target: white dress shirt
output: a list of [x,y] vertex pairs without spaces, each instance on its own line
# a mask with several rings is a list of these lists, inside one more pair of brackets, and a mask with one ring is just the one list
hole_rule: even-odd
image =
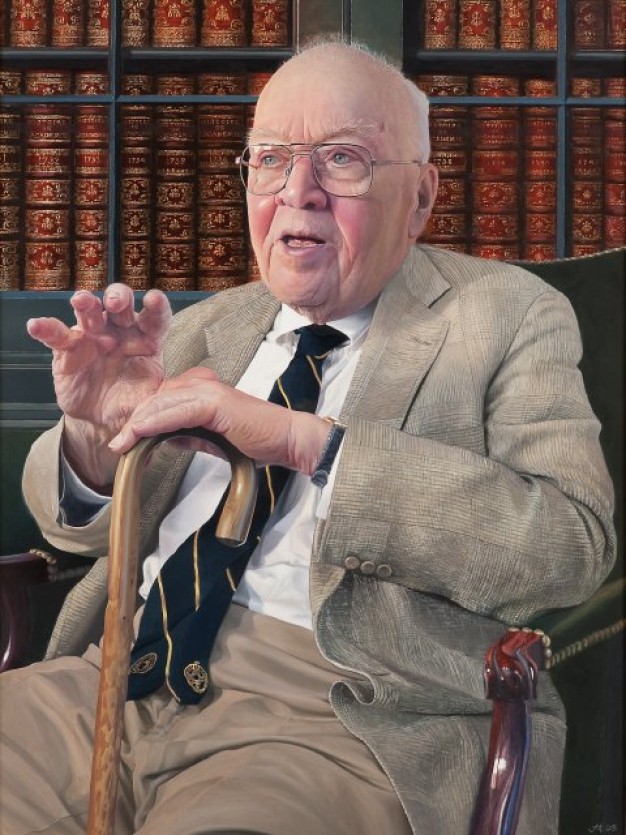
[[[316,521],[326,516],[332,490],[338,455],[327,485],[322,489],[315,487],[307,475],[294,472],[290,477],[251,557],[232,600],[255,611],[312,629],[312,618],[309,599],[309,566]],[[160,524],[158,546],[144,561],[140,594],[145,598],[164,563],[184,541],[211,517],[230,481],[230,469],[227,461],[199,451],[194,456],[181,484],[175,505]],[[375,307],[375,302],[356,313],[328,324],[344,333],[349,341],[333,350],[323,364],[321,386],[316,414],[338,416],[354,373]],[[295,353],[298,337],[293,331],[311,322],[287,306],[283,304],[274,323],[236,388],[259,398],[267,399],[275,381],[284,371]],[[65,488],[73,495],[91,503],[105,501],[82,485],[65,465]]]

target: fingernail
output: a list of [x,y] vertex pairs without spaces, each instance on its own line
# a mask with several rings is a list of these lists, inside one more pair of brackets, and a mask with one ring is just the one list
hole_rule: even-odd
[[116,435],[108,444],[109,448],[113,451],[118,451],[123,445],[123,440],[120,434]]

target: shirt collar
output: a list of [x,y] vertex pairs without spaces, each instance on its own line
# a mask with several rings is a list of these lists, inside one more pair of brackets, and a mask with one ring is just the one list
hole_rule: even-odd
[[[368,305],[356,312],[340,319],[330,321],[325,323],[345,334],[348,340],[342,347],[356,347],[364,340],[372,320],[374,311],[377,303],[377,298]],[[287,305],[283,303],[276,317],[272,328],[266,337],[268,341],[276,342],[288,334],[292,334],[298,328],[311,324],[310,320]]]

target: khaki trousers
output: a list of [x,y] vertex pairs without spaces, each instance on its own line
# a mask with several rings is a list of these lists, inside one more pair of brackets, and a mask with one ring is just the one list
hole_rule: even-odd
[[[180,706],[165,689],[143,700],[127,703],[115,835],[203,835],[214,833],[262,833],[269,835],[408,835],[411,830],[395,792],[368,748],[344,728],[330,708],[327,696],[332,682],[347,675],[322,658],[308,630],[232,605],[218,636],[210,662],[212,690],[198,706]],[[100,650],[92,645],[83,658],[64,657],[0,675],[0,832],[4,835],[85,833],[91,757],[100,661]]]

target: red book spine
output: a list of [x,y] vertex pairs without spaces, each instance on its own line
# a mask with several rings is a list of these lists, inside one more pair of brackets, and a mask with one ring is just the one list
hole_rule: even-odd
[[459,0],[459,29],[458,44],[460,49],[493,49],[496,45],[496,0]]
[[556,257],[556,110],[551,107],[532,107],[524,109],[524,167],[523,176],[524,188],[522,257],[529,260],[543,260]]
[[557,47],[558,36],[557,21],[557,0],[533,0],[533,25],[532,29],[533,33],[533,48],[537,50],[555,50]]
[[15,290],[20,288],[20,263],[21,259],[20,234],[22,226],[21,209],[22,187],[22,159],[21,155],[22,137],[22,114],[16,109],[0,110],[0,290]]
[[202,46],[221,46],[234,47],[245,46],[247,42],[247,27],[246,4],[241,0],[204,0],[203,4],[200,42]]
[[507,2],[501,2],[499,6],[499,44],[501,48],[509,50],[526,50],[530,48],[531,36],[530,37],[531,16],[530,0],[507,0]]
[[149,35],[150,13],[150,0],[122,0],[122,45],[129,47],[137,47],[148,46],[150,42]]
[[[25,208],[24,227],[25,231],[24,288],[28,290],[68,290],[71,283],[69,212],[70,197],[72,116],[69,107],[38,105],[26,109],[25,196]],[[32,73],[28,81],[37,89],[36,74]],[[42,86],[46,86],[48,80],[42,72]]]
[[[91,176],[83,174],[81,169],[77,168],[74,183],[74,232],[73,236],[74,256],[74,285],[76,289],[101,290],[105,288],[107,281],[107,252],[108,222],[107,205],[108,177],[95,174]],[[93,149],[103,156],[107,153],[108,141],[108,113],[106,107],[81,105],[76,107],[75,126],[75,154],[80,149]]]
[[426,0],[425,9],[424,44],[426,49],[455,49],[457,41],[457,23],[458,19],[457,0]]
[[606,0],[575,0],[574,11],[574,39],[575,47],[579,49],[601,49],[605,47],[606,6]]
[[[484,257],[519,258],[519,236],[517,166],[520,129],[518,108],[489,106],[473,108],[472,133],[472,253]],[[507,80],[504,86],[507,90],[511,83]]]
[[[245,234],[245,197],[235,160],[244,145],[245,124],[244,107],[237,105],[210,105],[199,107],[198,124],[199,183],[198,204],[198,289],[210,291],[219,290],[245,282],[248,278],[247,269],[247,250]],[[221,82],[217,77],[204,76],[201,89],[215,88]]]
[[84,6],[82,0],[52,0],[51,44],[53,47],[64,48],[79,46],[83,45],[85,41]]
[[10,37],[10,45],[16,47],[37,47],[46,46],[48,23],[48,0],[21,0],[11,4]]
[[[196,189],[197,158],[196,139],[196,110],[188,105],[161,105],[156,112],[155,124],[156,160],[156,257],[155,261],[156,287],[166,291],[192,290],[196,288],[196,250],[197,232]],[[195,92],[195,78],[191,76],[160,76],[157,81],[159,93],[166,95],[173,94],[191,94]]]
[[175,47],[194,46],[196,42],[196,20],[194,0],[154,0],[153,45],[161,47]]
[[585,204],[580,198],[585,184],[589,184],[593,192],[601,192],[603,162],[602,145],[603,141],[602,114],[598,108],[573,108],[571,112],[571,133],[570,137],[571,151],[571,174],[574,192],[577,198],[574,202],[571,220],[571,231],[573,255],[587,254],[591,251],[601,251],[603,244],[603,218],[601,202]]
[[[121,175],[120,184],[121,206],[121,280],[135,290],[147,290],[151,285],[153,249],[152,245],[153,173],[153,154],[152,147],[153,125],[152,107],[148,105],[123,105],[121,111]],[[123,93],[127,95],[153,94],[153,76],[127,73],[123,80]]]
[[626,0],[608,0],[607,25],[607,47],[610,49],[626,49]]
[[468,153],[468,109],[464,107],[433,106],[430,111],[431,161],[438,166],[440,175],[440,185],[435,205],[424,234],[424,240],[445,248],[463,252],[467,251],[468,232],[467,213],[468,190],[467,177]]
[[606,151],[604,166],[604,246],[608,249],[626,245],[626,108],[605,108],[603,112],[604,120],[604,144]]
[[86,26],[87,46],[101,47],[108,46],[109,41],[110,21],[109,4],[110,0],[88,0],[87,5],[87,21]]
[[283,47],[288,45],[290,41],[289,34],[289,14],[290,4],[289,0],[252,0],[252,21],[251,46],[274,47]]

